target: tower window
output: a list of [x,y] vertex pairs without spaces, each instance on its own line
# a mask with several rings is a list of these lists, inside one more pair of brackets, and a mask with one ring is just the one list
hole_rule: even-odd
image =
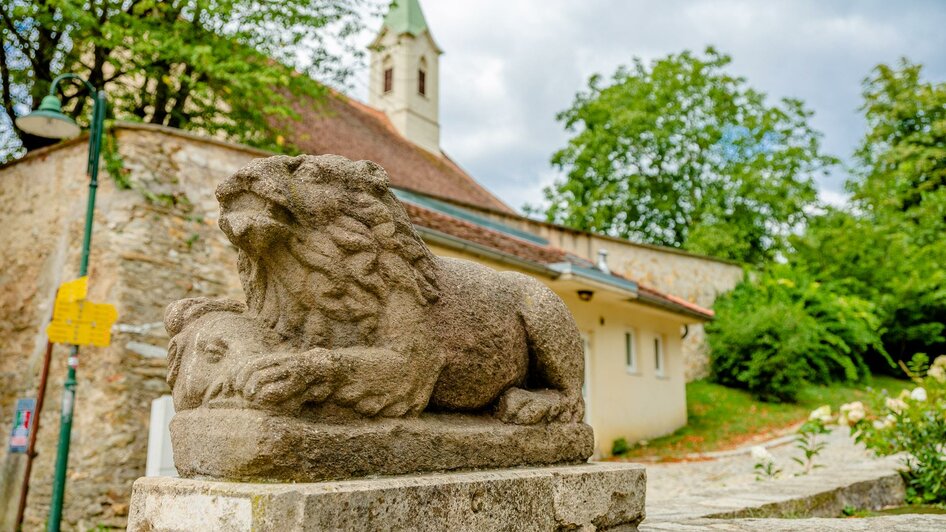
[[393,90],[393,67],[384,70],[383,89],[384,92],[387,93]]
[[422,68],[418,72],[418,93],[421,95],[426,95],[426,73]]

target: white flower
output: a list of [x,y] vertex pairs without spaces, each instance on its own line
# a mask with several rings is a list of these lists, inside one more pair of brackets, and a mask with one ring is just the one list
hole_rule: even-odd
[[932,366],[946,369],[946,355],[939,355],[933,362]]
[[757,462],[762,463],[769,463],[774,462],[774,458],[765,447],[761,446],[755,446],[751,448],[751,455]]
[[878,420],[874,420],[872,424],[874,429],[879,430],[885,429],[889,425],[884,421]]
[[899,413],[903,411],[906,407],[906,402],[899,398],[887,398],[885,402],[886,407],[890,410],[894,412]]
[[840,407],[839,423],[843,425],[848,426],[855,424],[862,420],[866,417],[866,413],[865,408],[862,402],[858,401],[846,404],[845,404]]
[[[939,382],[946,382],[946,367],[939,365],[935,365],[930,368],[928,372],[928,376]],[[946,360],[946,356],[942,356],[937,358],[937,360],[942,359]]]
[[819,420],[825,423],[828,423],[832,421],[831,409],[830,405],[824,405],[811,412],[808,420]]
[[916,387],[910,394],[910,398],[916,401],[922,402],[927,400],[927,393],[925,389],[921,387]]

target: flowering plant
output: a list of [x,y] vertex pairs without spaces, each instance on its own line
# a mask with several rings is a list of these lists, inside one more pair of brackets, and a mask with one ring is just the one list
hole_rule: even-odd
[[782,470],[776,467],[774,458],[770,452],[763,446],[756,446],[751,449],[751,455],[756,461],[754,467],[756,471],[756,480],[759,480],[775,478],[780,474]]
[[907,483],[907,498],[910,503],[946,503],[946,355],[937,357],[931,365],[926,355],[917,354],[909,364],[900,365],[917,386],[911,391],[904,390],[898,397],[879,398],[877,412],[869,415],[862,404],[854,403],[842,406],[841,422],[849,426],[856,439],[878,454],[885,455],[904,453],[904,460],[907,470],[904,475]]
[[815,463],[815,459],[828,444],[818,437],[831,432],[826,425],[832,421],[833,417],[829,406],[825,405],[812,412],[808,420],[799,428],[795,441],[795,447],[802,452],[803,458],[793,457],[792,460],[799,464],[803,469],[801,474],[808,474],[814,469],[824,466]]

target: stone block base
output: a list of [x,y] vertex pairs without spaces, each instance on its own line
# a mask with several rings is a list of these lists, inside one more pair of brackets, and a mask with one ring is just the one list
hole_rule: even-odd
[[559,423],[528,425],[506,424],[492,417],[454,414],[424,414],[416,418],[385,418],[352,420],[339,424],[276,416],[255,410],[197,409],[176,413],[170,426],[175,466],[182,477],[247,482],[276,480],[301,482],[316,482],[379,475],[394,475],[457,470],[479,470],[515,467],[538,467],[556,464],[583,464],[593,452],[593,435],[591,427],[583,423]]
[[128,527],[128,531],[211,531],[424,530],[518,530],[635,530],[644,517],[645,473],[643,465],[599,463],[576,466],[493,470],[478,472],[432,474],[304,484],[253,484],[167,478],[142,478],[134,483]]

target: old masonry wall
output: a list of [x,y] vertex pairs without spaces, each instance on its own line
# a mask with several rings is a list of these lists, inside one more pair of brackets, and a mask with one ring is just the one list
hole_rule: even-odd
[[[65,530],[87,530],[98,526],[124,528],[132,483],[145,472],[150,401],[170,391],[164,379],[167,336],[161,323],[167,302],[198,295],[243,297],[236,271],[236,252],[216,226],[218,208],[213,192],[217,183],[263,152],[143,126],[123,126],[115,131],[124,171],[118,172],[131,188],[122,188],[106,171],[101,172],[90,263],[89,300],[117,305],[119,329],[108,348],[88,348],[81,351],[63,523]],[[31,154],[24,160],[0,168],[0,265],[0,395],[0,428],[8,436],[17,397],[34,397],[45,347],[45,334],[57,286],[77,275],[87,193],[85,170],[87,143],[81,140]],[[47,519],[59,426],[60,401],[66,369],[67,347],[55,346],[31,479],[24,530],[42,529]],[[26,455],[8,454],[6,442],[0,449],[0,530],[13,530]]]

